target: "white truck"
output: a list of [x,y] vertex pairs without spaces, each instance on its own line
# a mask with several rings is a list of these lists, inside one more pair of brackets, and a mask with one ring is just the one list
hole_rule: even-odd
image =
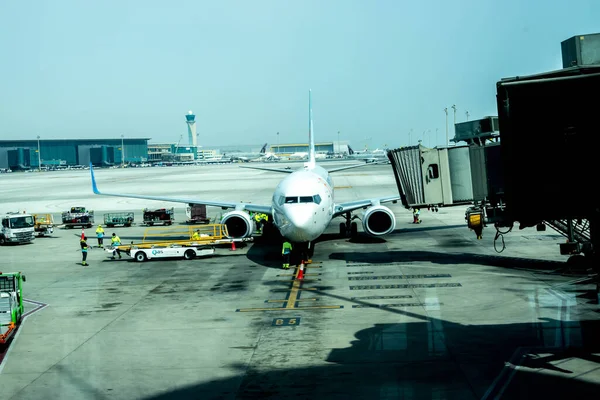
[[3,245],[7,243],[26,243],[33,242],[35,238],[35,231],[34,227],[35,225],[34,218],[32,215],[24,213],[13,212],[4,214],[1,218],[0,241],[0,245]]

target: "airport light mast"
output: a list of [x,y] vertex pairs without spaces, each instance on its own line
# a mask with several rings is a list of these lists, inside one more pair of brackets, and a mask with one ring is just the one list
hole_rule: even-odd
[[121,150],[121,167],[124,168],[124,135],[123,133],[121,136],[122,141]]
[[446,146],[449,146],[448,128],[448,111],[447,107],[443,109],[446,115]]
[[[454,118],[453,119],[454,123],[453,127],[455,135],[456,135],[455,131],[456,119],[456,112],[457,110],[456,105],[453,104],[452,107],[454,112],[453,113]],[[449,143],[448,144],[449,146]]]
[[38,150],[37,148],[38,158],[38,171],[42,172],[41,171],[41,161],[40,144],[40,137],[38,134],[37,139],[37,144]]

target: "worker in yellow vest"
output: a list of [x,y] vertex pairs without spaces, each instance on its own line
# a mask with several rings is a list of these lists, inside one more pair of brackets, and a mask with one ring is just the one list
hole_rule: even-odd
[[289,269],[289,266],[291,254],[293,248],[291,243],[285,240],[282,246],[283,265],[283,269]]
[[103,243],[104,231],[102,226],[100,225],[99,224],[96,230],[97,239],[99,248],[103,248]]

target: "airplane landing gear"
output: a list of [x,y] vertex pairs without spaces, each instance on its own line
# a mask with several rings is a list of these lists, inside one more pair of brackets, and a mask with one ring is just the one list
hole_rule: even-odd
[[357,223],[356,222],[352,222],[353,219],[357,218],[357,216],[352,217],[350,212],[346,213],[344,217],[346,220],[345,224],[344,222],[340,223],[340,236],[343,237],[356,237],[358,233],[357,227]]

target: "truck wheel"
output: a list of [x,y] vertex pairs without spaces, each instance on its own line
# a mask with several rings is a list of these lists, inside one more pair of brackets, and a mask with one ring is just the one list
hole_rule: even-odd
[[5,245],[6,243],[5,237],[1,236],[0,237],[0,245]]
[[184,254],[184,258],[187,260],[191,260],[195,258],[196,254],[193,250],[187,250]]
[[141,251],[137,252],[135,257],[136,261],[141,262],[143,262],[147,260],[147,257],[145,253]]

